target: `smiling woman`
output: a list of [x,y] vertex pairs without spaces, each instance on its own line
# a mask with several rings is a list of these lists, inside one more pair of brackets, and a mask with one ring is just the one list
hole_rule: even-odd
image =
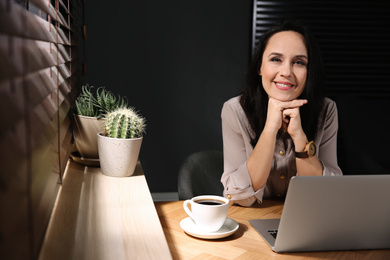
[[336,144],[338,125],[336,104],[331,100],[322,95],[323,81],[323,74],[322,63],[318,46],[306,27],[296,22],[282,22],[263,35],[259,42],[247,74],[247,87],[240,96],[231,99],[224,104],[222,111],[222,126],[224,150],[224,172],[221,180],[224,186],[224,195],[240,205],[251,206],[255,201],[262,202],[262,198],[283,198],[287,191],[289,180],[296,175],[338,175],[342,174],[337,162]]
[[262,78],[262,84],[268,96],[281,101],[289,101],[298,98],[304,90],[307,76],[307,69],[306,64],[308,63],[307,52],[303,36],[297,32],[291,31],[285,31],[274,34],[274,36],[270,38],[263,55],[261,68],[260,69],[259,74]]

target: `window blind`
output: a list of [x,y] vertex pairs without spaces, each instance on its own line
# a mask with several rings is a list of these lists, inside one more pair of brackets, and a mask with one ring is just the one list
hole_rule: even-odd
[[70,113],[72,98],[81,86],[83,55],[83,0],[5,0],[0,2],[0,107],[2,122],[0,126],[0,194],[1,215],[0,220],[0,244],[2,255],[6,259],[34,259],[38,256],[40,248],[72,146],[72,136],[71,123],[67,113]]

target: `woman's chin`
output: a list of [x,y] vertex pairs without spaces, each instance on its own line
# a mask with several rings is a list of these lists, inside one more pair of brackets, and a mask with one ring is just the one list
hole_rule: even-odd
[[297,99],[293,97],[283,96],[269,96],[269,98],[272,98],[282,102],[287,102]]

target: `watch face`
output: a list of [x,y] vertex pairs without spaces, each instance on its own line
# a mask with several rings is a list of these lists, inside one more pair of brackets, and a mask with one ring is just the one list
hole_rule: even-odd
[[310,156],[314,156],[316,153],[316,147],[314,143],[311,143],[309,146],[308,153]]

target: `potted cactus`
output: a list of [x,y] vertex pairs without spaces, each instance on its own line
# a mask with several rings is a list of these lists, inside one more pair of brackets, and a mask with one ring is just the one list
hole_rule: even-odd
[[119,108],[105,115],[104,132],[98,134],[98,147],[101,171],[105,175],[116,177],[127,177],[133,175],[137,163],[145,129],[145,119],[131,108]]
[[99,159],[97,141],[97,133],[102,132],[103,130],[103,119],[104,115],[118,108],[128,107],[128,103],[126,97],[116,96],[111,91],[107,91],[104,87],[98,87],[94,93],[93,91],[93,87],[87,84],[82,86],[80,94],[75,101],[74,125],[73,130],[74,135],[76,152],[72,153],[72,158],[81,163],[92,166],[99,166]]

